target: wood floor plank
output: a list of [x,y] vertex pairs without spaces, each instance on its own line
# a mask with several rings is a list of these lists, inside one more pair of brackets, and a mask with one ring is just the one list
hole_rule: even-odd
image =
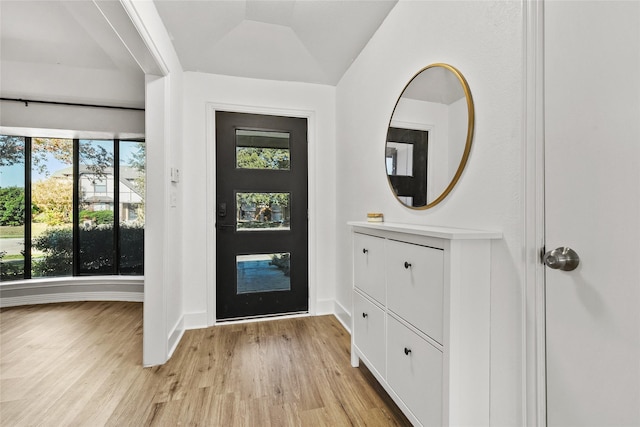
[[226,324],[204,329],[186,331],[173,356],[164,366],[142,368],[142,303],[80,302],[0,309],[0,426],[163,426],[172,425],[241,427],[270,426],[406,426],[411,425],[365,367],[355,369],[350,366],[350,335],[333,316],[278,319],[262,322]]

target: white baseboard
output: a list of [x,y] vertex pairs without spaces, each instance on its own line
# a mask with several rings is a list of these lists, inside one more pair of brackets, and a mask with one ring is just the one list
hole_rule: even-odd
[[136,277],[110,276],[100,276],[98,277],[74,277],[47,279],[35,279],[1,283],[0,288],[0,308],[25,305],[86,301],[111,301],[144,302],[144,278]]
[[321,316],[319,315],[335,314],[335,300],[331,299],[321,300],[316,301],[315,315]]
[[169,352],[168,350],[167,360],[169,360],[173,354],[179,343],[185,331],[184,322],[184,317],[181,317],[172,329],[172,330],[168,337],[168,346]]
[[[350,333],[351,325],[351,315],[343,306],[333,299],[328,299],[326,300],[317,301],[316,306],[316,311],[314,315],[318,316],[325,315],[334,315]],[[206,328],[208,327],[208,317],[206,312],[197,312],[193,313],[185,313],[183,318],[184,322],[184,329],[186,330]],[[251,319],[250,321],[256,321],[256,319]]]
[[208,327],[208,317],[206,312],[199,312],[195,313],[184,313],[184,326],[186,330],[195,329],[199,329]]
[[350,311],[346,310],[344,306],[337,301],[335,301],[335,308],[334,315],[347,331],[351,334],[351,316]]
[[85,301],[112,301],[135,302],[143,302],[144,294],[140,292],[80,292],[76,293],[50,294],[33,295],[16,297],[4,297],[0,298],[0,308],[3,308],[26,305],[34,305],[54,303],[74,302]]

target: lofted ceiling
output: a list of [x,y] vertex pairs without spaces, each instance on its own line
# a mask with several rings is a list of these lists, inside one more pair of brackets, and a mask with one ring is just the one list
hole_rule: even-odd
[[405,98],[431,102],[449,105],[465,97],[465,93],[463,87],[454,73],[443,67],[430,67],[416,75],[406,88],[402,95]]
[[199,1],[195,0],[155,0],[156,7],[170,35],[184,70],[263,79],[294,81],[335,85],[361,51],[398,0],[282,0],[278,1],[262,0]]
[[[336,85],[342,76],[381,24],[398,0],[154,0],[157,10],[169,33],[184,70],[254,78]],[[0,0],[1,60],[37,65],[41,64],[129,73],[143,68],[122,42],[103,13],[107,8],[113,8],[120,3],[113,0]]]
[[126,71],[140,71],[140,68],[130,53],[115,33],[93,1],[63,1],[59,0],[37,1],[22,1],[0,0],[0,16],[1,56],[3,61],[10,61],[35,64],[58,65],[76,68]]

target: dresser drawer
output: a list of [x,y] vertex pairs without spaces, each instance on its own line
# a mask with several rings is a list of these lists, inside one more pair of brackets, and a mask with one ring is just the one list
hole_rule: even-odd
[[387,305],[389,309],[426,334],[439,343],[443,344],[443,291],[444,251],[440,249],[388,240],[386,248],[386,255]]
[[385,239],[358,233],[354,233],[354,282],[355,286],[379,302],[384,305],[386,301],[385,294],[385,258],[384,254],[385,248]]
[[397,320],[391,316],[387,316],[388,337],[387,354],[388,363],[387,368],[387,382],[393,389],[423,426],[442,426],[442,404],[443,356],[441,351],[420,337]]
[[354,342],[357,347],[373,366],[368,368],[375,368],[383,377],[385,374],[385,362],[386,358],[385,343],[385,315],[383,311],[368,300],[358,292],[354,292],[353,322],[354,332]]

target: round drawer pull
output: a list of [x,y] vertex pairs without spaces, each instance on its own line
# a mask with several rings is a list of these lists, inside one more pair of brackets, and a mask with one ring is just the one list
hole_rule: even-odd
[[368,249],[363,248],[362,251],[363,254],[367,254],[368,253]]
[[411,349],[410,349],[406,347],[405,346],[404,351],[405,355],[409,355],[411,353]]
[[405,262],[404,263],[404,267],[405,269],[409,269],[411,267],[411,263]]
[[362,316],[363,318],[367,318],[368,316],[368,314],[364,312],[363,311]]

